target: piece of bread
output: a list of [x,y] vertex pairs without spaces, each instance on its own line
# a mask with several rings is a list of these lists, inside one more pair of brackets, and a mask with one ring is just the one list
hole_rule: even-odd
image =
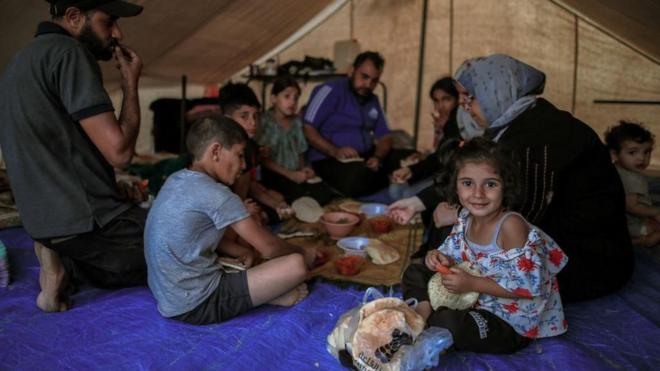
[[[439,307],[443,306],[452,309],[462,310],[472,307],[477,301],[480,294],[476,292],[469,292],[461,294],[456,294],[450,293],[442,283],[442,276],[440,273],[436,273],[428,282],[428,291],[431,307],[435,310]],[[453,267],[454,268],[458,268],[476,276],[481,276],[479,271],[473,267],[472,268],[468,262],[463,262]]]
[[400,259],[400,255],[398,251],[390,246],[387,245],[378,240],[370,239],[365,250],[372,260],[373,263],[377,265],[384,265],[392,263],[397,261]]
[[323,209],[316,200],[310,197],[302,197],[295,200],[291,205],[292,209],[296,212],[295,213],[296,218],[303,222],[308,223],[313,223],[317,222],[324,213]]

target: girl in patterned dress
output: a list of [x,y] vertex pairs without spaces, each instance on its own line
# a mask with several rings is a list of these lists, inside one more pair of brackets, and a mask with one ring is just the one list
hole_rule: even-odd
[[299,86],[294,78],[290,76],[277,77],[273,84],[271,95],[272,108],[262,114],[257,136],[257,141],[260,146],[267,148],[269,155],[262,158],[262,180],[265,185],[283,194],[286,201],[290,203],[299,197],[308,196],[313,198],[323,205],[329,202],[333,197],[338,196],[332,189],[317,176],[312,168],[306,164],[304,154],[308,147],[303,131],[302,121],[297,112],[298,101],[301,91]]
[[[515,161],[493,142],[482,138],[476,138],[462,145],[456,154],[452,197],[462,206],[457,223],[448,237],[440,247],[427,253],[424,263],[411,265],[405,272],[402,282],[404,298],[418,299],[416,310],[426,320],[428,325],[447,328],[454,336],[454,346],[457,350],[493,353],[511,353],[526,346],[533,339],[563,334],[567,330],[556,275],[566,265],[568,258],[550,237],[535,226],[527,222],[520,214],[508,211],[514,206],[518,192]],[[477,277],[457,268],[451,268],[449,273],[442,275],[442,283],[451,293],[479,292],[479,298],[475,305],[465,310],[455,310],[443,307],[432,310],[427,290],[428,281],[440,265],[449,267],[466,261],[481,274]]]

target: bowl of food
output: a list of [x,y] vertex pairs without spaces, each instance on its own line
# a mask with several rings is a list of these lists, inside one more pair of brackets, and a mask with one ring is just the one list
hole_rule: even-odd
[[350,256],[345,256],[335,260],[335,266],[338,273],[342,275],[349,276],[353,276],[359,273],[363,265],[367,261],[364,257],[352,255]]
[[329,236],[333,239],[339,239],[349,234],[359,222],[360,218],[354,214],[346,212],[325,212],[320,219],[321,224],[323,225]]
[[387,205],[378,203],[369,203],[361,205],[360,209],[361,213],[366,215],[367,218],[372,218],[378,216],[387,215]]
[[377,216],[370,219],[369,222],[370,227],[373,232],[381,234],[390,232],[392,228],[392,222],[390,218],[385,215],[381,216]]
[[337,242],[337,246],[341,248],[347,256],[352,256],[350,255],[366,257],[367,255],[366,248],[369,243],[369,238],[363,237],[346,237],[341,239]]

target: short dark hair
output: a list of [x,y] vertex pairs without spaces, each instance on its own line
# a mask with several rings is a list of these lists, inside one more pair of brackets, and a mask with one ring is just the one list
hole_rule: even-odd
[[248,137],[246,132],[240,125],[230,118],[226,117],[217,112],[212,114],[208,114],[193,123],[187,134],[186,145],[189,153],[193,160],[199,160],[203,155],[210,144],[217,141],[224,148],[228,149],[237,144],[247,143]]
[[519,195],[521,194],[519,176],[519,168],[513,153],[501,145],[483,137],[476,137],[466,142],[456,151],[453,175],[450,185],[452,187],[451,198],[452,203],[458,204],[457,183],[459,170],[467,163],[488,163],[493,167],[502,180],[503,196],[503,207],[510,210],[515,208],[520,201]]
[[458,99],[459,95],[457,90],[454,84],[454,79],[451,77],[444,77],[437,80],[431,87],[429,92],[429,96],[433,99],[433,93],[437,90],[441,90],[450,95]]
[[367,51],[359,54],[355,59],[353,65],[354,68],[358,68],[368,60],[372,62],[377,70],[382,71],[385,62],[383,57],[377,52],[371,51]]
[[605,134],[605,142],[608,149],[618,153],[621,149],[622,143],[627,140],[636,142],[637,143],[645,143],[649,142],[653,144],[655,143],[655,136],[640,123],[629,122],[621,120],[618,125],[608,128]]
[[222,112],[227,115],[230,115],[241,106],[250,106],[259,109],[262,107],[259,101],[253,90],[246,84],[242,83],[235,83],[229,82],[220,88],[218,99]]
[[277,78],[273,81],[273,85],[271,91],[271,95],[276,95],[288,88],[293,86],[297,90],[300,95],[301,89],[295,78],[289,75],[285,75]]

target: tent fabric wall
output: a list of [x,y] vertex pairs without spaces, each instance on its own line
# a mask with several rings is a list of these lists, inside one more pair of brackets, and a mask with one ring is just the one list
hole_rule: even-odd
[[[552,1],[546,0],[483,0],[477,1],[445,0],[429,1],[419,134],[419,149],[429,149],[432,142],[432,129],[429,114],[432,108],[427,90],[437,78],[451,73],[467,58],[495,53],[504,53],[520,59],[544,71],[547,75],[545,97],[561,109],[569,111],[590,125],[601,135],[606,127],[616,124],[620,118],[644,122],[651,131],[660,134],[659,105],[613,105],[593,104],[593,99],[660,100],[660,66],[626,45],[606,34]],[[413,128],[422,9],[423,0],[355,0],[353,12],[354,36],[365,50],[378,50],[385,56],[386,64],[382,79],[388,86],[388,114],[392,127],[405,129],[411,132]],[[279,56],[280,62],[300,58],[306,54],[332,58],[332,45],[334,41],[348,38],[351,12],[344,8]],[[660,150],[655,150],[652,165],[660,168]],[[303,95],[303,103],[312,86],[310,84]]]

